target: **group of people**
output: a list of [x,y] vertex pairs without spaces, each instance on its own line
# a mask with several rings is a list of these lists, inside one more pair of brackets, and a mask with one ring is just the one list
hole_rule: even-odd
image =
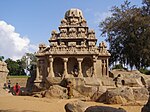
[[20,88],[21,88],[19,84],[17,82],[12,88],[11,85],[11,81],[9,79],[7,83],[4,83],[4,87],[2,88],[7,89],[8,89],[8,92],[10,92],[14,95],[19,95],[20,93]]

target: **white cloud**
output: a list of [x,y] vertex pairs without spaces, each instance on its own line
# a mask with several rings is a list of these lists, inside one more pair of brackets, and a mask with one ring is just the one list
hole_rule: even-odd
[[106,18],[111,16],[112,14],[109,10],[108,12],[104,12],[100,13],[102,12],[97,12],[94,14],[95,18],[94,24],[95,22],[96,24],[101,22]]
[[29,52],[33,52],[37,51],[37,46],[35,45],[30,44],[30,42],[29,38],[25,37],[21,37],[20,34],[15,32],[15,27],[6,23],[5,21],[0,21],[0,56],[4,56],[6,58],[10,58],[16,60],[16,59],[20,59],[25,53]]

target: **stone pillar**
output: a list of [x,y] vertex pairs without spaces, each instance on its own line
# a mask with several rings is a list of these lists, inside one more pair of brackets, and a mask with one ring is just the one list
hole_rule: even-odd
[[50,55],[49,60],[49,73],[48,77],[56,77],[54,76],[53,67],[53,59]]
[[78,69],[79,74],[78,72],[78,77],[83,77],[82,72],[82,66],[81,65],[82,59],[77,59],[79,66],[79,71]]
[[40,81],[39,68],[39,59],[37,59],[37,63],[36,70],[36,80],[37,82]]
[[100,72],[99,70],[100,74],[99,76],[102,76],[102,60],[100,58],[99,62],[100,68]]
[[97,77],[96,70],[96,62],[97,58],[94,56],[93,57],[93,74],[92,75],[93,77]]
[[64,59],[64,76],[65,78],[68,77],[67,68],[67,64],[68,58],[64,58],[63,61]]
[[107,76],[105,75],[107,75],[106,63],[107,65],[106,60],[103,60],[104,64],[103,62],[103,75]]
[[106,63],[106,75],[109,76],[109,64],[108,66],[109,62],[107,58]]
[[96,70],[96,61],[94,59],[93,64],[93,74],[92,75],[93,77],[97,77]]

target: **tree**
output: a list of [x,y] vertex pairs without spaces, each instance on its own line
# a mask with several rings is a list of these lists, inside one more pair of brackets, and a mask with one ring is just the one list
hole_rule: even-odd
[[[37,59],[35,55],[36,54],[30,53],[25,53],[25,54],[21,59],[21,60],[23,64],[23,66],[26,72],[28,72],[32,71],[33,68],[35,68],[37,61],[36,62]],[[31,74],[31,73],[30,72],[30,74]]]
[[15,61],[9,58],[4,61],[8,64],[7,65],[9,71],[9,75],[13,76],[20,75],[26,75],[23,68],[22,63],[20,60]]
[[[109,46],[110,46],[109,50],[112,56],[111,56],[110,60],[110,64],[112,64],[116,62],[119,62],[120,64],[128,66],[128,64],[131,68],[131,70],[134,66],[138,69],[143,68],[150,66],[150,20],[150,16],[146,12],[147,10],[146,5],[142,7],[130,6],[130,2],[126,1],[122,4],[120,8],[115,6],[111,9],[112,15],[113,16],[106,18],[102,23],[101,21],[100,26],[102,33],[103,36],[107,36],[106,39],[107,42],[109,42]],[[149,0],[144,0],[147,1]]]
[[0,61],[3,61],[4,60],[4,56],[0,56]]

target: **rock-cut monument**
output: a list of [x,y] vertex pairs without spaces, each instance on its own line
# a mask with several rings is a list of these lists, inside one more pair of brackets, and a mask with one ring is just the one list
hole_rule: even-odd
[[58,33],[55,29],[51,32],[51,36],[49,40],[49,47],[44,44],[40,44],[39,46],[39,50],[36,54],[37,59],[37,72],[36,79],[35,81],[44,83],[48,78],[50,80],[54,78],[62,79],[63,78],[76,78],[80,79],[85,78],[94,77],[96,78],[104,76],[108,76],[108,60],[111,54],[107,51],[106,47],[107,47],[105,43],[101,42],[97,47],[96,45],[97,41],[94,30],[89,29],[88,25],[87,27],[87,22],[83,16],[82,11],[78,9],[71,9],[66,12],[64,17],[61,21],[59,28],[59,32]]

